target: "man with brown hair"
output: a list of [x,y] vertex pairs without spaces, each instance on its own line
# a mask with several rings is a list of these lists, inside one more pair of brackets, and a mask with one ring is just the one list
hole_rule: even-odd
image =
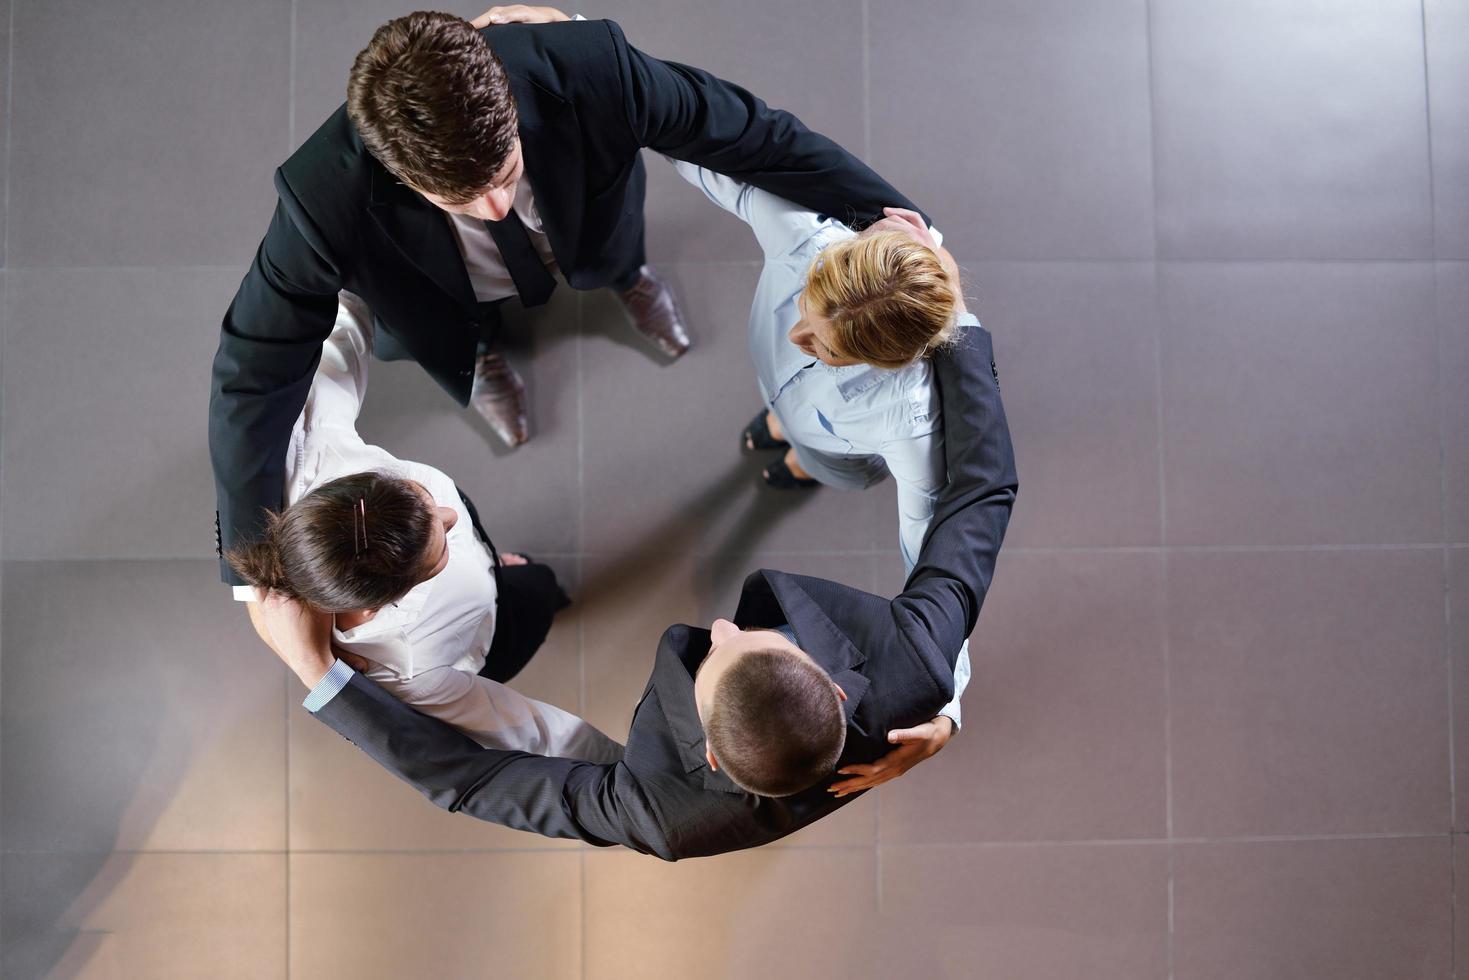
[[[947,719],[934,716],[953,694],[955,658],[973,628],[988,589],[1018,484],[987,331],[975,325],[933,357],[947,430],[943,448],[950,479],[936,503],[933,520],[904,592],[890,600],[828,580],[762,569],[747,579],[733,621],[717,619],[709,630],[676,624],[664,632],[620,762],[602,763],[483,748],[443,723],[419,714],[333,656],[329,623],[286,601],[266,602],[264,620],[279,655],[311,691],[307,706],[320,719],[439,806],[515,828],[602,845],[618,844],[671,861],[768,844],[830,814],[864,790],[928,757],[946,736]],[[893,728],[924,726],[934,719],[931,744],[910,746],[896,769],[877,774],[892,759]]]
[[[652,58],[631,47],[612,21],[566,21],[557,10],[525,8],[517,15],[558,22],[474,27],[448,14],[417,13],[383,26],[353,65],[348,100],[275,173],[279,203],[263,242],[224,319],[213,375],[209,436],[217,488],[217,544],[227,548],[259,534],[264,510],[281,506],[285,448],[343,288],[364,298],[374,314],[377,356],[415,358],[461,405],[472,401],[508,443],[528,437],[523,384],[495,347],[500,302],[514,296],[527,306],[546,302],[560,275],[575,289],[614,288],[637,328],[670,357],[688,348],[688,337],[671,294],[644,262],[644,146],[731,176],[857,226],[881,218],[883,207],[913,205],[846,150],[748,92],[698,69]],[[223,561],[223,578],[240,584]]]

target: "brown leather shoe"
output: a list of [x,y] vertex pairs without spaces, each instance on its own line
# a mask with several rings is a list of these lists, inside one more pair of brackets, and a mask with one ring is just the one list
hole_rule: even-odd
[[617,293],[633,326],[669,358],[677,358],[687,351],[691,344],[681,311],[671,290],[649,265],[640,267],[638,280],[630,289]]
[[525,443],[530,438],[526,405],[526,391],[523,381],[499,352],[490,351],[477,356],[470,403],[510,448]]

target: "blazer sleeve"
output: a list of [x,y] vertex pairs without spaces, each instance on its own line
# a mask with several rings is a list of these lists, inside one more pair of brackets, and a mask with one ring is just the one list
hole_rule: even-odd
[[949,482],[940,494],[919,555],[903,593],[892,602],[899,629],[917,649],[928,651],[937,680],[946,680],[950,688],[957,654],[973,629],[989,586],[1018,488],[1014,454],[997,382],[990,334],[980,326],[964,327],[957,342],[933,355],[935,381],[939,386],[943,417],[945,456]]
[[621,76],[623,108],[637,144],[714,171],[767,191],[810,210],[860,228],[881,218],[884,206],[919,209],[869,167],[832,140],[809,129],[792,113],[772,108],[745,89],[697,68],[654,58],[629,45],[617,23],[603,21],[611,34]]
[[438,806],[451,812],[462,812],[482,820],[551,837],[579,839],[600,847],[618,844],[668,860],[675,859],[634,776],[623,763],[612,765],[486,748],[441,721],[427,717],[394,698],[372,681],[355,672],[348,684],[314,715]]
[[280,199],[268,230],[224,318],[213,366],[209,416],[209,444],[215,480],[222,580],[235,585],[243,584],[223,558],[223,550],[260,533],[266,509],[278,509],[282,502],[286,450],[294,423],[305,403],[324,342],[332,332],[337,312],[340,275],[279,172],[276,181]]

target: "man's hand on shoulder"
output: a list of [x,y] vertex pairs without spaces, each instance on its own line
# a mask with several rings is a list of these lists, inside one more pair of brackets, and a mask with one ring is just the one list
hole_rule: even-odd
[[560,10],[549,6],[532,6],[516,4],[515,5],[497,6],[491,8],[471,21],[472,26],[479,30],[492,25],[515,23],[535,24],[568,21],[572,18]]
[[937,243],[930,228],[918,212],[903,208],[885,207],[883,218],[869,226],[860,234],[865,235],[893,232],[903,234],[935,252],[945,272],[954,286],[957,298],[956,314],[968,313],[964,300],[962,283],[957,263],[949,251]]
[[281,659],[309,689],[314,688],[330,670],[335,659],[331,649],[332,614],[317,611],[302,603],[271,592],[258,607],[259,626],[269,638],[268,643]]
[[827,790],[839,798],[860,791],[870,789],[896,778],[942,749],[953,734],[953,721],[945,716],[938,716],[928,722],[909,729],[892,730],[888,734],[888,741],[899,746],[871,764],[854,764],[839,769],[837,773],[853,777],[830,785]]

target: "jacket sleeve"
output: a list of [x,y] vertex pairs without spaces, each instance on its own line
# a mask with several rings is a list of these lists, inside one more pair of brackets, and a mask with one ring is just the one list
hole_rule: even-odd
[[767,191],[817,213],[833,217],[859,228],[881,218],[884,206],[919,209],[870,168],[832,140],[807,128],[792,113],[772,108],[745,89],[693,67],[650,57],[629,45],[617,23],[603,21],[612,36],[621,75],[623,108],[637,144],[714,171]]
[[[267,233],[223,320],[219,345],[214,359],[209,414],[209,441],[216,488],[220,552],[260,533],[265,509],[279,509],[282,501],[286,449],[293,426],[307,398],[323,344],[332,331],[337,311],[340,277],[280,174],[276,181],[281,197]],[[242,585],[221,554],[222,580]]]
[[1014,455],[996,378],[990,334],[980,326],[965,327],[956,342],[933,356],[935,379],[940,389],[948,483],[939,496],[923,545],[904,592],[892,602],[899,627],[916,649],[928,651],[936,675],[943,675],[950,686],[958,652],[974,627],[988,589],[1018,488]]
[[355,673],[347,685],[314,714],[440,808],[517,829],[552,837],[579,839],[598,846],[618,844],[671,861],[674,857],[635,778],[624,764],[607,765],[505,750],[486,749],[443,722],[427,717],[398,701],[370,680]]

